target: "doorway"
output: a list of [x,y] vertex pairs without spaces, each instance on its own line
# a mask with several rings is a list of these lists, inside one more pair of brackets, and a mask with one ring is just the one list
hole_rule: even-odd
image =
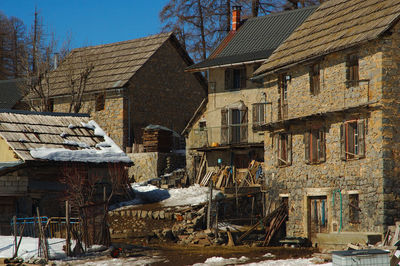
[[313,244],[316,242],[316,237],[318,233],[328,233],[328,209],[327,196],[313,196],[308,198],[308,226],[309,238]]

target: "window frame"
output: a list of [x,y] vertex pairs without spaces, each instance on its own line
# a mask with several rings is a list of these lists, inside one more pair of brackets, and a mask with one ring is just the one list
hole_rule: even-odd
[[340,129],[341,153],[341,160],[351,160],[365,158],[365,145],[366,125],[366,121],[363,119],[352,120],[346,121],[342,124]]
[[226,68],[225,71],[225,90],[228,91],[237,91],[243,89],[245,89],[247,84],[246,85],[247,79],[246,66],[241,67],[231,68]]
[[347,56],[346,67],[346,81],[347,87],[355,87],[359,86],[360,77],[359,76],[359,55],[356,53],[352,53]]
[[[356,224],[357,224],[361,223],[360,216],[361,211],[359,203],[360,203],[359,193],[355,193],[353,194],[349,194],[349,223]],[[353,198],[355,199],[352,199]],[[354,204],[355,203],[357,204]]]
[[261,125],[265,123],[266,121],[266,103],[256,103],[252,104],[253,108],[252,107],[253,117],[253,125]]
[[283,167],[290,166],[292,163],[292,135],[289,133],[280,133],[276,134],[276,150],[277,166],[279,167]]
[[322,163],[326,161],[326,135],[325,128],[321,126],[313,127],[304,133],[305,155],[305,160],[307,164],[317,164]]
[[310,66],[310,73],[309,71],[310,79],[310,91],[311,95],[315,96],[319,94],[321,85],[320,82],[320,70],[321,70],[320,66],[320,62],[319,62]]

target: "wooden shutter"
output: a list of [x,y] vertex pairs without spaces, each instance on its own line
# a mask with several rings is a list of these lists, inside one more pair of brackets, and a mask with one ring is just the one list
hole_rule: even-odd
[[248,140],[248,108],[245,106],[243,106],[240,110],[241,121],[240,122],[241,126],[240,127],[240,142],[243,143],[247,142]]
[[310,67],[309,75],[310,91],[311,94],[314,95],[315,95],[314,88],[314,79],[313,66]]
[[225,90],[231,90],[233,87],[233,69],[228,68],[226,69],[225,70]]
[[257,104],[253,104],[252,107],[252,120],[253,124],[258,124],[260,122],[259,118],[259,114],[258,109],[259,105]]
[[350,73],[351,69],[350,71],[351,66],[350,59],[350,55],[348,55],[346,61],[346,81],[345,83],[347,88],[351,87],[351,77]]
[[265,110],[265,104],[259,104],[259,111],[258,109],[259,113],[258,111],[259,115],[258,114],[259,118],[259,122],[261,123],[264,123],[266,120],[265,115],[266,117]]
[[365,156],[365,120],[358,120],[357,122],[358,136],[359,154],[358,152],[359,158],[364,158]]
[[341,160],[346,160],[346,138],[345,125],[343,122],[340,126],[340,156]]
[[240,88],[242,89],[246,88],[246,79],[247,81],[246,67],[242,68],[240,70]]
[[319,64],[315,64],[313,68],[314,76],[313,74],[314,95],[315,95],[319,94],[320,90],[320,69]]
[[287,165],[291,165],[292,163],[292,134],[287,134],[287,163],[288,161]]
[[304,133],[304,137],[305,153],[305,161],[306,163],[310,163],[310,133],[311,132],[307,131]]
[[274,152],[276,160],[276,163],[275,161],[276,166],[279,166],[280,164],[280,159],[279,161],[280,155],[280,134],[274,134],[273,136]]
[[221,109],[221,143],[224,144],[228,143],[228,109]]
[[326,160],[326,148],[325,133],[325,129],[323,128],[322,127],[319,131],[318,145],[319,147],[318,161],[321,162],[325,162]]

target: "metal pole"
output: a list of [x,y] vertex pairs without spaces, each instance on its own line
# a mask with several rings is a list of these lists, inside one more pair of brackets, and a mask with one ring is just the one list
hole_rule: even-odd
[[13,222],[14,238],[14,244],[15,242],[14,249],[14,257],[18,256],[17,255],[17,226],[16,222],[17,220],[16,216],[13,216]]

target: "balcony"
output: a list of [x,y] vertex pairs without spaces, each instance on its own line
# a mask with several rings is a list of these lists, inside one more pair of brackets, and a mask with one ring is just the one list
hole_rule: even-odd
[[196,149],[209,147],[218,148],[228,147],[235,146],[243,146],[263,143],[263,133],[253,131],[253,126],[254,124],[248,123],[246,124],[237,124],[225,126],[206,127],[194,129],[194,133],[197,137]]

